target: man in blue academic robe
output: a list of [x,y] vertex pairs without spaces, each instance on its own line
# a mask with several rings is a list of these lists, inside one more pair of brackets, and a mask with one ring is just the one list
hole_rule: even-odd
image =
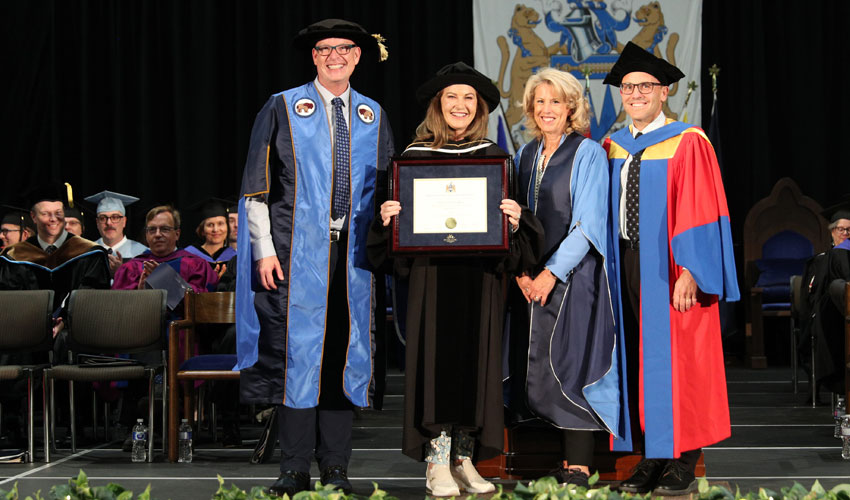
[[372,275],[366,258],[366,236],[375,212],[375,181],[393,153],[392,137],[385,113],[377,102],[354,91],[348,81],[362,55],[385,53],[379,36],[370,35],[356,23],[329,18],[306,27],[295,37],[295,48],[310,51],[318,73],[315,81],[271,96],[255,120],[241,190],[237,293],[237,345],[243,402],[278,404],[281,474],[271,488],[271,493],[292,495],[309,487],[309,467],[314,451],[321,471],[321,482],[351,491],[347,477],[354,407],[368,407],[368,389],[372,375],[371,332],[373,317]]

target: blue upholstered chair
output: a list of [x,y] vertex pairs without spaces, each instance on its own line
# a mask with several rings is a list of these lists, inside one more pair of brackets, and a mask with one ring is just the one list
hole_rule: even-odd
[[[747,215],[744,226],[744,280],[749,291],[747,313],[747,360],[751,367],[758,368],[766,367],[764,317],[787,317],[791,321],[791,276],[802,274],[806,259],[825,250],[830,240],[825,219],[820,214],[822,209],[818,203],[802,194],[794,181],[788,177],[778,180],[769,196],[756,203]],[[793,321],[791,327],[791,344],[795,345]],[[792,350],[792,356],[796,356],[796,351]]]
[[[169,373],[168,430],[168,457],[171,462],[177,461],[177,435],[179,406],[178,399],[178,391],[182,389],[184,416],[192,423],[194,413],[193,408],[194,380],[239,380],[241,372],[232,370],[238,360],[235,354],[219,354],[195,355],[196,335],[196,326],[200,324],[235,324],[235,292],[213,292],[197,294],[189,290],[184,297],[184,319],[173,321],[169,327]],[[179,362],[180,356],[179,339],[181,330],[186,332],[183,345],[183,361]]]

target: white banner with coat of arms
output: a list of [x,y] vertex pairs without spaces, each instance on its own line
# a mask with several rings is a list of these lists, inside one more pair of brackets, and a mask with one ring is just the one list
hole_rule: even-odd
[[592,113],[590,135],[597,141],[629,124],[629,120],[622,108],[618,88],[601,83],[627,42],[631,41],[680,68],[686,77],[671,86],[663,111],[669,117],[699,125],[701,110],[699,92],[693,91],[689,97],[688,89],[700,85],[702,0],[613,0],[609,2],[586,0],[528,0],[523,4],[517,4],[515,0],[474,0],[474,46],[475,67],[496,82],[502,97],[500,110],[491,114],[490,137],[512,153],[531,138],[524,135],[524,115],[521,104],[524,86],[529,76],[540,68],[551,66],[569,72],[586,84]]

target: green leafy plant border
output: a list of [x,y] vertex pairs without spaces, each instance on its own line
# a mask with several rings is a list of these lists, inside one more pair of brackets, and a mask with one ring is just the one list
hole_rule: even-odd
[[[488,497],[492,500],[651,500],[652,494],[636,495],[614,491],[608,486],[597,488],[598,474],[594,474],[590,479],[590,488],[576,487],[571,485],[559,486],[551,476],[526,483],[517,483],[513,490],[506,492],[499,483],[496,492]],[[816,481],[809,490],[795,482],[792,486],[783,488],[778,492],[763,488],[755,492],[741,493],[738,488],[734,493],[721,485],[710,485],[706,479],[700,478],[698,492],[691,495],[692,500],[850,500],[850,484],[840,484],[827,491]],[[17,482],[10,491],[0,490],[0,500],[152,500],[150,483],[143,492],[134,497],[133,492],[111,482],[105,486],[91,486],[85,472],[80,470],[78,476],[69,480],[68,484],[52,486],[45,497],[38,491],[32,496],[20,497]],[[354,494],[346,495],[330,486],[324,486],[317,482],[314,490],[301,492],[295,495],[291,500],[399,500],[380,489],[373,481],[374,490],[369,497]],[[219,487],[210,500],[269,500],[279,498],[270,495],[265,487],[255,486],[249,492],[232,485],[226,488],[224,479],[218,475]],[[465,500],[477,500],[478,495],[470,495]]]

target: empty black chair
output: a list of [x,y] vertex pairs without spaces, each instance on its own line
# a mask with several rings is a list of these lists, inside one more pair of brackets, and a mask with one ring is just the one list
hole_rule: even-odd
[[[153,454],[154,418],[154,379],[156,371],[165,366],[165,330],[167,322],[166,303],[166,290],[75,290],[70,295],[67,321],[68,335],[67,342],[70,364],[54,366],[44,371],[44,383],[50,394],[50,415],[53,415],[53,380],[69,381],[70,421],[72,452],[76,451],[74,392],[74,381],[85,382],[144,379],[148,379],[148,461],[152,462]],[[134,353],[157,352],[159,361],[153,364],[134,363],[129,360],[123,365],[116,358],[116,363],[92,364],[80,364],[79,354],[111,355],[117,353],[136,354]],[[49,461],[49,445],[54,441],[49,424],[45,426],[45,460]],[[164,393],[163,398],[163,416],[166,397]],[[167,385],[165,379],[162,384],[165,392]]]
[[[54,294],[53,290],[34,290],[32,291],[0,291],[0,353],[7,354],[30,353],[37,355],[44,352],[45,362],[53,344],[52,327],[52,307]],[[34,458],[33,424],[34,420],[33,402],[34,398],[34,375],[49,365],[45,364],[13,364],[0,366],[0,381],[10,381],[26,378],[27,384],[27,440],[28,445],[26,461],[31,463]]]

